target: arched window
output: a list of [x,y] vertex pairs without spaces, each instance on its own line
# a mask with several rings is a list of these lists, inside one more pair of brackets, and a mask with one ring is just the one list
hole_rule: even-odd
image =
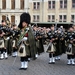
[[2,15],[2,20],[6,20],[6,16],[4,15]]
[[11,23],[15,23],[15,16],[13,14],[11,17]]

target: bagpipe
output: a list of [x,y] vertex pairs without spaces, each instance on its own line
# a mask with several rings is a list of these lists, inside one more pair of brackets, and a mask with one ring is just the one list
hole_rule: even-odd
[[10,36],[10,35],[14,36],[20,34],[20,30],[15,29],[17,30],[12,30],[12,28],[7,25],[3,26],[1,26],[0,29],[1,30],[6,34],[3,36]]
[[59,38],[59,40],[64,40],[65,38],[65,31],[62,31],[58,30],[57,33],[57,38]]
[[4,35],[8,35],[9,32],[11,36],[12,34],[13,36],[13,32],[11,28],[9,27],[7,26],[9,25],[4,25],[6,26],[1,26],[0,29],[1,30],[6,34]]
[[17,29],[16,29],[14,30],[13,31],[13,37],[19,36],[21,34],[21,30]]
[[54,38],[54,40],[57,36],[57,31],[55,30],[53,31],[49,31],[47,34],[47,35],[50,40]]
[[[55,52],[56,51],[56,48],[55,48],[55,41],[57,37],[57,31],[54,30],[54,31],[51,32],[50,30],[47,34],[49,39],[50,39],[49,43],[46,49],[47,51],[46,52],[50,53],[50,52]],[[53,38],[54,40],[52,40]],[[52,40],[52,41],[51,40]]]
[[23,33],[20,34],[17,44],[18,47],[23,40],[25,34],[26,35],[28,33],[29,29],[30,28],[25,28]]
[[12,47],[18,46],[16,44],[16,42],[17,42],[19,37],[21,33],[21,30],[17,29],[16,29],[14,30],[13,31],[13,36],[12,34],[13,39],[13,43]]

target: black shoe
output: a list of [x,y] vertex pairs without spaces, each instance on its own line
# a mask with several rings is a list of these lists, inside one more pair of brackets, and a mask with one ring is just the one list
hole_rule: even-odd
[[60,60],[59,58],[58,60]]
[[55,62],[52,62],[52,64],[55,64]]
[[30,60],[27,61],[30,62]]
[[72,66],[75,66],[75,64],[72,64]]
[[23,70],[27,70],[27,68],[23,68]]
[[19,70],[23,70],[25,68],[19,68]]
[[5,58],[0,58],[0,60],[3,60]]
[[51,64],[53,63],[49,63],[47,64]]
[[7,58],[9,57],[5,58],[5,59],[9,59]]

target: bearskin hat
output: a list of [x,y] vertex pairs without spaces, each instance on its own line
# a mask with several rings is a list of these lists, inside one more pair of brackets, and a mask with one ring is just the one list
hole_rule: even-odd
[[20,22],[18,26],[20,28],[22,28],[22,23],[25,22],[29,24],[30,24],[31,18],[29,13],[22,13],[20,16]]

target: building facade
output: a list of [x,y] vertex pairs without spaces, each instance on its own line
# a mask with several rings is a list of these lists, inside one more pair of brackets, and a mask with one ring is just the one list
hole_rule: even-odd
[[28,2],[30,1],[26,0],[0,0],[0,23],[2,19],[3,20],[6,20],[7,17],[7,15],[11,23],[16,23],[18,26],[20,19],[20,14],[24,12],[27,12],[27,8],[30,7],[28,5],[29,3]]
[[71,22],[75,22],[75,0],[0,0],[0,22],[2,19],[6,19],[7,15],[8,16],[12,24],[14,21],[18,26],[19,22],[20,14],[24,12],[29,12],[31,15],[31,22],[36,22],[34,23],[39,22],[57,22],[55,21],[60,22],[66,22],[70,23]]

